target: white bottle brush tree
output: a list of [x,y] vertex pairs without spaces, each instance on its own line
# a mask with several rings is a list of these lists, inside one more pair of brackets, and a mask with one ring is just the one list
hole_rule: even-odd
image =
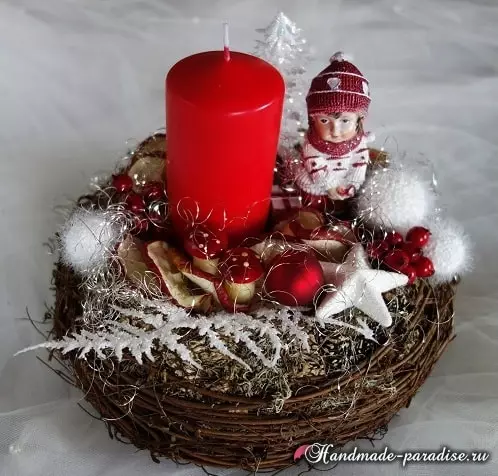
[[284,78],[286,89],[280,140],[281,146],[291,147],[302,140],[307,124],[307,111],[305,98],[309,84],[305,74],[307,66],[311,58],[311,53],[306,39],[302,37],[301,30],[287,17],[283,13],[279,13],[267,28],[255,30],[264,35],[264,40],[257,40],[255,55],[267,61],[278,69]]

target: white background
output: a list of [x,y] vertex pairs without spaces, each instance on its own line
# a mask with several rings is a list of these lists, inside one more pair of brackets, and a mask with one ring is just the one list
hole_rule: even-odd
[[[490,475],[498,473],[498,311],[497,297],[498,169],[498,1],[480,1],[308,0],[304,1],[248,0],[244,1],[146,0],[0,0],[0,332],[0,476],[70,476],[201,475],[200,469],[166,462],[156,466],[146,453],[108,439],[105,427],[81,411],[76,404],[81,397],[36,360],[34,353],[12,358],[15,351],[41,340],[26,319],[26,307],[36,320],[42,317],[49,294],[51,259],[42,245],[60,221],[53,208],[80,194],[93,174],[112,169],[130,138],[140,139],[164,124],[164,75],[177,60],[192,53],[221,47],[221,21],[230,21],[233,49],[252,52],[257,28],[267,25],[281,8],[298,24],[317,52],[309,74],[316,74],[338,48],[350,53],[370,80],[373,97],[369,127],[376,132],[380,145],[387,137],[416,158],[422,155],[435,163],[446,210],[463,223],[475,242],[475,271],[461,283],[456,304],[456,331],[458,335],[410,407],[392,421],[388,435],[377,447],[388,445],[398,450],[421,448],[436,450],[442,445],[468,450],[479,448],[493,452],[492,461],[484,466],[413,466],[403,471],[397,463],[383,466],[340,466],[333,475]],[[219,469],[216,474],[239,474]],[[284,474],[298,474],[297,468]]]

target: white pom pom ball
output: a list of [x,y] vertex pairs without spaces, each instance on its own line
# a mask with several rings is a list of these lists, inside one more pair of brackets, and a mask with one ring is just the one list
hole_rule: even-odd
[[432,262],[434,266],[435,272],[431,279],[435,283],[449,282],[457,275],[462,275],[470,269],[471,265],[470,240],[464,232],[463,227],[454,220],[441,218],[426,224],[431,233],[429,241],[423,250],[424,256],[428,257]]
[[351,62],[353,61],[353,57],[350,55],[348,55],[341,51],[338,51],[331,56],[329,61],[331,63],[335,61],[340,61],[340,62],[344,61]]
[[105,212],[78,208],[70,216],[63,227],[60,234],[61,254],[62,261],[80,273],[84,273],[97,266],[104,265],[113,252],[115,246],[122,237],[121,228],[116,222],[111,221],[109,216]]
[[385,229],[394,229],[404,235],[411,227],[420,225],[429,216],[434,212],[435,196],[428,183],[426,183],[413,172],[403,168],[387,168],[375,171],[365,182],[359,194],[357,201],[358,215],[369,225],[375,227],[381,227]]

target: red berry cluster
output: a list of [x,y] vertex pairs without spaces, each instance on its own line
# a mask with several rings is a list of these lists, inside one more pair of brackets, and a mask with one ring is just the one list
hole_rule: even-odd
[[150,222],[157,226],[164,226],[165,214],[160,203],[165,201],[165,195],[164,184],[160,182],[150,182],[145,185],[140,193],[133,191],[133,181],[131,177],[126,174],[121,174],[112,176],[112,185],[118,193],[123,194],[126,208],[135,215],[136,222],[134,232],[138,234],[148,232]]
[[423,248],[428,242],[431,234],[429,230],[420,226],[410,228],[406,236],[406,241],[399,233],[394,231],[388,234],[384,239],[375,241],[367,245],[367,251],[370,257],[377,260],[388,268],[402,273],[408,276],[410,285],[418,278],[425,278],[434,275],[434,269],[432,261],[423,255]]

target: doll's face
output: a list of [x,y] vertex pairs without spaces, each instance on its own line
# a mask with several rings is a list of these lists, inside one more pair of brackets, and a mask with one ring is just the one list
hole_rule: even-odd
[[353,138],[357,134],[360,117],[359,113],[347,112],[346,112],[327,115],[325,114],[317,114],[313,116],[313,124],[316,131],[322,140],[334,143],[339,143]]

